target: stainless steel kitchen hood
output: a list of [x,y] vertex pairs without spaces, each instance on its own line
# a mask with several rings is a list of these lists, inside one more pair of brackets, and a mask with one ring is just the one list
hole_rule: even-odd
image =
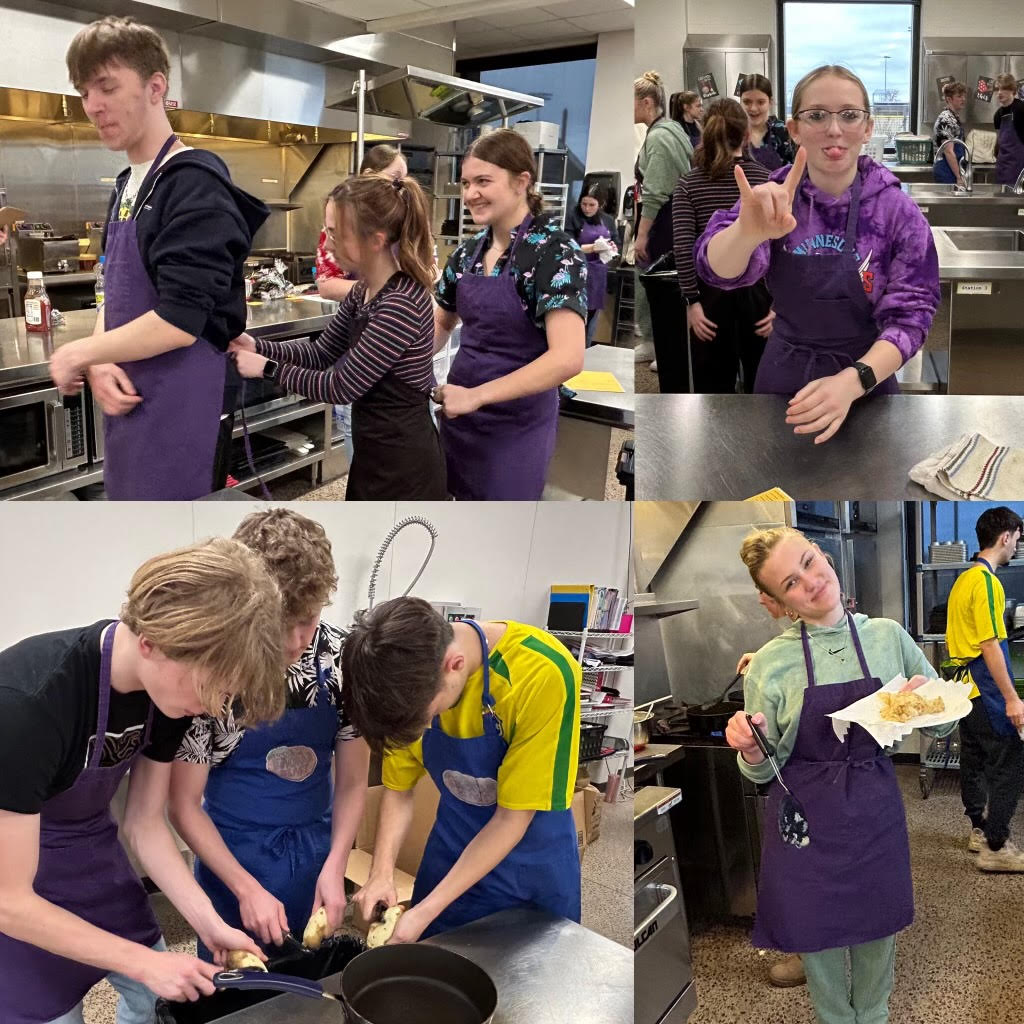
[[[543,106],[543,99],[437,73],[416,67],[408,66],[367,80],[366,85],[366,113],[410,120],[425,120],[436,124],[457,127],[481,124],[500,118],[508,118]],[[356,110],[357,96],[348,96],[327,106],[342,110]]]

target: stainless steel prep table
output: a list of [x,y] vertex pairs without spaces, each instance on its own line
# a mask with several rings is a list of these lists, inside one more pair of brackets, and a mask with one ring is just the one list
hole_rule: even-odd
[[930,395],[878,395],[867,402],[856,402],[838,434],[822,445],[813,445],[813,435],[796,435],[785,421],[786,397],[772,395],[638,395],[640,423],[637,433],[637,500],[745,499],[776,486],[798,500],[833,499],[838,495],[854,495],[863,500],[927,499],[936,497],[908,479],[908,470],[916,463],[967,433],[977,431],[996,443],[1024,445],[1024,398],[1005,396]]
[[[633,1018],[633,954],[629,949],[572,922],[534,909],[516,909],[499,913],[424,941],[462,954],[489,972],[498,990],[498,1004],[493,1024],[621,1024]],[[345,1018],[340,1004],[289,995],[282,995],[220,1019],[217,1024],[338,1024]],[[323,979],[326,990],[336,992],[339,974]]]
[[574,399],[563,402],[558,423],[556,445],[548,475],[549,484],[569,493],[597,500],[604,500],[611,429],[632,429],[634,425],[634,354],[632,349],[595,344],[586,350],[583,370],[612,373],[623,387],[623,393],[597,392],[579,392]]

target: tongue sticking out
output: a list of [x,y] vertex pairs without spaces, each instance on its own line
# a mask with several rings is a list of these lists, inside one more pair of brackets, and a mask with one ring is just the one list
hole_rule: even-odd
[[831,160],[836,160],[840,159],[845,155],[846,151],[843,147],[826,147],[824,150],[826,157]]

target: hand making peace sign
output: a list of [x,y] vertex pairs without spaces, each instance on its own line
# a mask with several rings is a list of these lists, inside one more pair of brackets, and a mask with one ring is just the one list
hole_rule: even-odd
[[796,221],[791,211],[793,200],[806,166],[806,152],[801,146],[783,183],[771,181],[751,187],[741,166],[737,164],[735,168],[735,178],[740,191],[740,208],[738,222],[741,233],[752,241],[761,242],[783,237],[795,229]]

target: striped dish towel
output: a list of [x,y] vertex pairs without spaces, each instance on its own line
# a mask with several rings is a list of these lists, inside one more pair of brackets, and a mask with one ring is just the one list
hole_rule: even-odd
[[923,460],[910,470],[910,478],[938,496],[951,500],[1018,500],[1024,492],[1024,449],[997,445],[978,433],[966,434],[945,448]]

